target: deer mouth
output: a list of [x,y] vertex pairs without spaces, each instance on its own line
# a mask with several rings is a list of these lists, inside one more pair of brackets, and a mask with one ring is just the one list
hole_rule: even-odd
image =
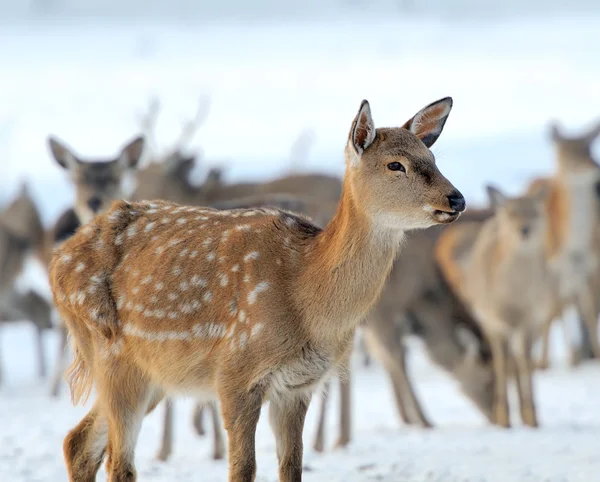
[[432,216],[437,223],[442,224],[448,224],[453,222],[462,214],[458,211],[445,211],[436,209],[432,211]]

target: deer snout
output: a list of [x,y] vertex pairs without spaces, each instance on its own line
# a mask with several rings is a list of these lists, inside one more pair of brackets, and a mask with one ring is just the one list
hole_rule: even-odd
[[463,196],[459,191],[455,190],[451,194],[447,196],[450,208],[456,212],[463,212],[466,208],[466,204],[465,200]]
[[527,238],[530,232],[530,227],[528,226],[525,226],[521,227],[521,234],[523,238]]
[[87,203],[89,208],[95,213],[97,213],[102,203],[102,200],[98,197],[95,196],[88,199]]

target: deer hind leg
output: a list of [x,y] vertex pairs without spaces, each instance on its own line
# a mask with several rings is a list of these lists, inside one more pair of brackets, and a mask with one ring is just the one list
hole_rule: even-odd
[[600,358],[600,342],[598,336],[598,314],[594,300],[589,288],[585,287],[582,291],[579,298],[578,303],[582,314],[583,320],[587,328],[587,332],[592,350],[594,358]]
[[310,395],[293,395],[289,398],[273,399],[270,404],[269,415],[271,426],[275,435],[278,460],[279,464],[279,482],[300,482],[302,478],[303,441],[302,436],[306,413],[310,402]]
[[325,424],[328,401],[329,397],[330,381],[328,380],[324,385],[321,397],[321,402],[319,411],[319,415],[316,435],[313,444],[313,448],[315,451],[320,453],[324,451]]
[[161,461],[166,461],[172,452],[173,434],[173,402],[171,398],[167,398],[165,401],[165,409],[163,421],[163,432],[161,440],[161,445],[157,453],[156,458]]
[[496,335],[488,336],[492,353],[494,376],[495,380],[493,409],[492,418],[493,423],[506,428],[510,427],[507,387],[507,345],[504,339],[500,336]]
[[536,368],[540,370],[547,370],[549,367],[549,354],[550,334],[553,321],[554,320],[550,320],[544,325],[541,338],[542,351],[540,356],[536,364]]
[[516,334],[512,341],[511,347],[516,368],[516,377],[520,408],[522,422],[526,425],[537,428],[538,424],[534,400],[533,389],[531,350],[531,343],[526,333],[521,332]]
[[58,350],[56,360],[56,365],[50,388],[50,394],[53,398],[58,396],[65,369],[65,359],[67,355],[67,348],[68,334],[66,327],[62,326],[59,328],[60,332],[60,337]]
[[197,403],[194,408],[193,415],[193,424],[196,431],[198,435],[203,436],[206,432],[204,426],[203,420],[204,406],[202,403]]
[[256,475],[255,436],[256,428],[260,415],[263,397],[263,389],[255,386],[252,390],[240,392],[233,390],[219,393],[222,404],[223,418],[228,437],[229,482],[253,482]]
[[222,420],[220,414],[218,404],[214,401],[212,401],[208,404],[211,414],[213,429],[213,459],[218,460],[224,458],[225,449],[223,429],[222,428]]
[[346,375],[339,378],[340,390],[340,432],[337,440],[334,446],[336,448],[344,447],[349,444],[351,436],[351,372],[349,369]]
[[108,422],[108,439],[106,468],[109,482],[136,482],[136,471],[134,465],[134,454],[137,440],[144,416],[157,404],[160,399],[158,390],[152,389],[148,381],[140,371],[116,359],[114,364],[97,369],[97,388],[102,404],[102,408]]
[[70,431],[63,444],[63,451],[70,482],[94,482],[98,471],[104,457],[108,440],[108,424],[106,419],[102,414],[98,401],[94,406],[75,428]]

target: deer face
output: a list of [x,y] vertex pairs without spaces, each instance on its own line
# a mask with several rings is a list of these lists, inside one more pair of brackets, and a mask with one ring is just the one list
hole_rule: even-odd
[[50,137],[48,142],[52,153],[57,163],[64,169],[68,171],[75,187],[76,196],[75,203],[75,210],[81,222],[86,223],[92,219],[95,215],[106,210],[113,201],[119,199],[123,196],[122,189],[122,182],[128,169],[134,169],[137,165],[142,154],[145,140],[140,136],[126,145],[115,159],[92,161],[84,161],[79,158],[68,148],[55,139]]
[[452,99],[446,98],[429,105],[420,111],[400,128],[375,128],[368,103],[364,100],[352,126],[346,151],[353,188],[360,191],[361,199],[365,200],[364,206],[372,220],[387,227],[404,229],[425,228],[432,225],[450,223],[457,219],[466,206],[464,197],[442,174],[436,166],[434,155],[429,149],[439,137],[452,106]]
[[487,189],[491,205],[496,209],[500,227],[500,235],[510,243],[519,243],[522,248],[530,248],[536,250],[543,245],[546,232],[546,208],[545,204],[548,194],[546,186],[542,186],[535,192],[512,198],[507,197],[496,188],[488,185]]

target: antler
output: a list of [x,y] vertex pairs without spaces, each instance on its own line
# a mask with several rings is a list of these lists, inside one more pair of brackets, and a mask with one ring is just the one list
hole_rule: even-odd
[[210,96],[202,96],[199,101],[195,116],[191,119],[183,123],[182,130],[171,151],[177,152],[190,143],[198,129],[203,125],[207,118],[210,108]]
[[154,156],[155,154],[156,156],[157,146],[155,131],[158,115],[160,111],[160,102],[156,96],[150,98],[146,112],[137,113],[138,122],[143,133],[145,135],[147,143]]

